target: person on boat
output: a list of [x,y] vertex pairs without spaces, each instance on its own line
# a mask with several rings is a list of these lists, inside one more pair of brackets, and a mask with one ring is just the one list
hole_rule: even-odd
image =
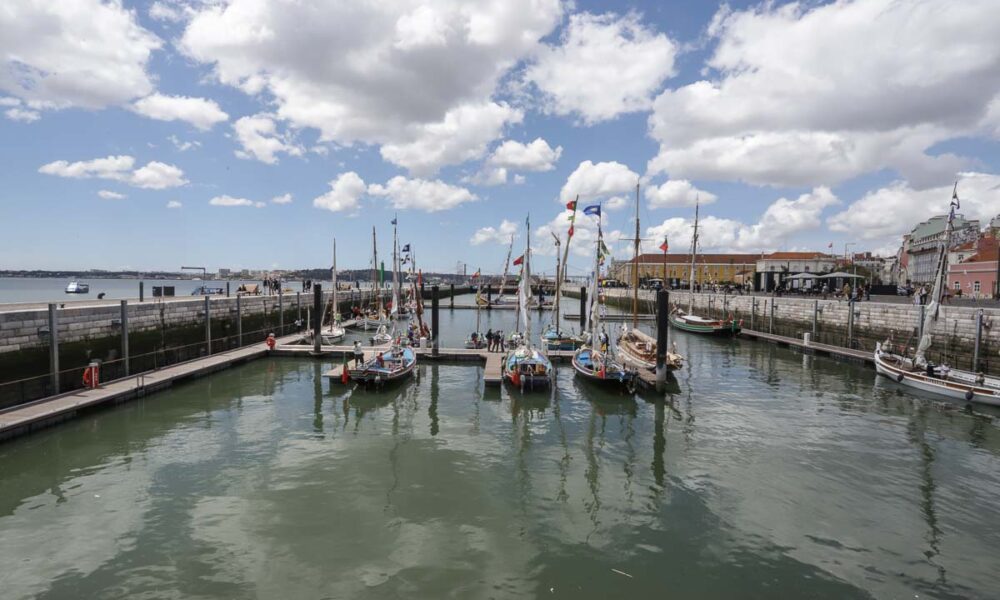
[[607,331],[602,328],[602,330],[599,336],[601,352],[606,353],[608,348],[609,338]]
[[359,367],[363,364],[364,353],[360,341],[356,340],[355,339],[353,351],[355,363],[355,367]]
[[384,368],[385,364],[385,360],[382,352],[379,352],[376,358],[376,364],[378,368]]

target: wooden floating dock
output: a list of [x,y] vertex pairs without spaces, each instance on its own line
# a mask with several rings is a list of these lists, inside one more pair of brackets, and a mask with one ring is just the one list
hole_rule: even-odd
[[741,336],[748,337],[792,348],[808,354],[821,354],[829,356],[874,364],[874,352],[865,351],[819,343],[810,341],[807,345],[802,339],[783,336],[745,329],[741,330]]
[[[601,315],[600,321],[619,322],[624,322],[633,320],[633,315],[629,314],[619,314],[611,314]],[[635,317],[636,320],[640,322],[655,322],[655,315],[641,314]],[[567,313],[563,317],[564,320],[569,321],[576,321],[580,319],[580,315],[578,314]]]
[[[268,355],[268,349],[262,341],[239,349],[222,352],[169,366],[158,370],[107,382],[95,389],[81,389],[19,405],[0,411],[0,441],[37,430],[71,418],[81,411],[109,403],[119,403],[170,387],[176,383],[212,373]],[[279,338],[279,342],[288,343],[298,338],[298,334]]]

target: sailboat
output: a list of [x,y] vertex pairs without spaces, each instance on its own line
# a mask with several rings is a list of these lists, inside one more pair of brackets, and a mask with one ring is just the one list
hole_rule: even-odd
[[607,334],[600,329],[600,308],[599,279],[603,242],[600,224],[599,223],[593,276],[591,284],[589,315],[591,328],[590,343],[576,351],[571,362],[577,375],[588,381],[613,386],[623,386],[634,394],[637,376],[637,372],[628,368],[615,358],[613,351],[607,343]]
[[890,378],[902,385],[952,399],[1000,406],[1000,379],[986,376],[983,372],[964,371],[944,365],[934,365],[926,356],[931,345],[933,329],[941,315],[940,301],[946,284],[947,260],[952,237],[955,212],[960,206],[956,184],[951,204],[943,241],[939,249],[938,266],[930,302],[927,306],[922,335],[913,356],[909,357],[905,348],[895,348],[891,340],[876,344],[874,359],[877,373]]
[[358,318],[358,323],[364,330],[375,329],[383,325],[388,325],[388,320],[384,314],[382,299],[381,279],[378,272],[378,262],[377,247],[375,227],[373,226],[372,230],[373,246],[372,279],[372,299],[367,311]]
[[336,254],[336,240],[334,240],[333,247],[333,265],[331,270],[332,278],[332,294],[330,302],[330,314],[329,327],[321,332],[322,345],[332,345],[344,339],[346,333],[344,328],[340,324],[340,315],[338,297],[337,263]]
[[741,330],[741,322],[737,323],[732,317],[724,319],[713,319],[694,314],[693,307],[695,284],[695,275],[698,239],[699,209],[699,204],[696,199],[696,211],[691,251],[691,264],[689,282],[689,304],[686,312],[676,306],[669,315],[669,322],[676,328],[687,332],[723,336],[738,335]]
[[481,312],[484,307],[477,302],[481,296],[482,284],[482,280],[478,269],[472,278],[480,280],[476,293],[477,303],[476,310],[476,326],[474,330],[466,339],[464,345],[465,349],[480,349],[486,346],[485,339],[481,333]]
[[[636,203],[634,253],[632,276],[633,299],[632,304],[632,325],[630,329],[626,324],[621,329],[617,342],[618,352],[622,361],[633,367],[651,370],[655,370],[656,364],[657,342],[653,337],[639,329],[638,324],[639,283],[638,260],[640,248],[639,193],[639,184],[636,184]],[[665,366],[667,370],[677,370],[683,366],[683,357],[674,351],[668,351],[666,355]]]
[[573,211],[570,222],[566,243],[562,257],[560,257],[559,250],[561,243],[560,238],[554,234],[556,250],[556,279],[555,294],[553,302],[553,322],[549,324],[541,334],[542,345],[548,350],[575,350],[584,344],[587,339],[584,334],[574,335],[561,330],[561,308],[562,284],[565,278],[566,267],[568,259],[569,247],[573,234],[578,198],[568,203],[567,207]]
[[416,354],[414,349],[394,343],[387,349],[379,352],[371,359],[364,363],[359,367],[349,368],[349,375],[351,379],[362,383],[379,385],[396,382],[405,378],[412,374],[416,365]]
[[529,310],[529,301],[531,297],[530,257],[531,253],[530,240],[530,218],[526,223],[526,248],[522,265],[522,275],[519,288],[519,313],[523,320],[524,332],[514,349],[502,360],[501,369],[503,378],[522,390],[551,385],[553,370],[550,360],[533,346],[531,340],[531,316]]
[[398,243],[397,226],[397,217],[394,216],[392,223],[393,227],[392,284],[392,304],[389,316],[390,319],[403,319],[408,318],[409,314],[402,302],[401,293],[401,283],[399,278],[400,266],[400,255]]
[[505,261],[503,273],[497,296],[491,300],[483,297],[477,293],[476,301],[478,306],[486,306],[493,305],[493,306],[514,304],[518,300],[507,298],[504,294],[507,282],[507,278],[509,273],[510,261],[515,237],[512,233]]

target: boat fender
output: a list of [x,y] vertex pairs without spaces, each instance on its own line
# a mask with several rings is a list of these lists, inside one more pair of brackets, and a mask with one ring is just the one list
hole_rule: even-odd
[[267,347],[269,351],[274,350],[276,343],[276,339],[273,333],[269,333],[266,342]]
[[972,390],[967,390],[965,394],[965,398],[967,401],[971,401],[973,399],[974,395],[974,394]]
[[898,373],[895,379],[899,383],[901,383],[902,382],[904,378],[904,374],[902,373]]
[[83,383],[85,388],[91,388],[92,386],[93,375],[92,368],[88,366],[84,369],[83,374]]

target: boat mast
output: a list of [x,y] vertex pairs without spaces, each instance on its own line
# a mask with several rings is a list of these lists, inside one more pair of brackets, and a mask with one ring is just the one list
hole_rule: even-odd
[[381,318],[382,307],[381,298],[379,287],[378,274],[377,244],[375,226],[372,227],[373,247],[373,255],[372,282],[374,298],[372,299],[375,301],[378,314],[377,313],[377,318]]
[[338,286],[337,279],[336,243],[334,238],[333,245],[333,255],[332,278],[332,305],[333,303],[332,310],[333,314],[331,320],[331,333],[337,320],[337,316],[339,313],[339,309],[337,299],[337,290]]
[[602,238],[602,230],[600,220],[598,223],[598,235],[595,250],[595,258],[591,294],[592,298],[589,319],[590,317],[591,331],[590,342],[592,350],[599,350],[600,346],[599,341],[600,290],[599,281]]
[[514,240],[514,234],[511,234],[511,238],[505,262],[503,274],[499,290],[498,291],[498,298],[503,296],[510,264],[510,259],[512,251]]
[[398,241],[397,230],[397,217],[394,215],[392,222],[394,227],[393,234],[393,257],[392,261],[393,275],[393,280],[392,301],[393,305],[392,312],[399,316],[400,312],[400,287],[398,275],[399,267]]
[[526,246],[522,268],[522,274],[519,306],[524,327],[526,345],[531,347],[531,317],[529,309],[529,304],[531,296],[531,283],[530,260],[531,249],[530,244],[530,215],[526,220]]
[[555,239],[556,259],[557,260],[555,274],[556,281],[555,284],[555,296],[553,306],[555,313],[555,331],[558,335],[560,332],[560,318],[559,313],[560,307],[561,285],[561,267],[559,249],[560,249],[561,241],[559,237],[553,232],[552,234]]
[[695,284],[694,285],[695,271],[695,264],[697,251],[698,237],[699,202],[699,200],[696,196],[696,212],[694,226],[694,231],[692,241],[691,260],[689,290],[689,303],[688,314],[692,314],[693,310],[693,303]]
[[640,186],[637,182],[636,189],[636,204],[635,227],[634,252],[634,256],[632,273],[633,287],[633,301],[632,305],[633,313],[632,318],[633,329],[637,329],[638,295],[638,289],[639,275],[638,271],[639,265],[640,235],[639,206],[639,192]]
[[955,210],[961,207],[957,193],[957,182],[956,182],[945,229],[945,235],[939,250],[938,267],[931,296],[931,301],[926,312],[923,328],[923,333],[918,345],[913,362],[917,367],[927,364],[926,353],[931,344],[933,326],[938,319],[941,300],[947,267],[947,259],[954,227]]
[[569,248],[572,237],[573,229],[575,226],[575,218],[579,199],[579,195],[577,194],[573,203],[573,212],[571,217],[570,226],[562,258],[561,265],[558,260],[558,242],[557,245],[557,272],[556,303],[555,307],[556,313],[556,332],[560,334],[560,324],[561,324],[559,312],[561,292],[561,286],[565,277],[564,274],[567,270]]

